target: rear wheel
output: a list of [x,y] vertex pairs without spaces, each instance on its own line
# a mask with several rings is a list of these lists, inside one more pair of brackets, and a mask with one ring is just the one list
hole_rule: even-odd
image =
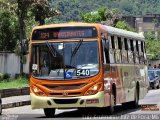
[[131,105],[135,108],[139,107],[138,106],[139,98],[139,88],[137,86],[135,92],[135,97],[134,101],[131,102]]
[[55,113],[55,108],[44,108],[44,112],[46,117],[54,117]]

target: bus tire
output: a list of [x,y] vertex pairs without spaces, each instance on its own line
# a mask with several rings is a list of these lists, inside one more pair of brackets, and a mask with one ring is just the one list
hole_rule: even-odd
[[113,115],[115,111],[116,99],[116,95],[115,91],[116,93],[115,89],[113,89],[110,97],[110,106],[108,107],[109,111],[108,109],[110,115]]
[[49,117],[54,117],[55,113],[55,108],[44,108],[44,110],[45,116],[51,118]]
[[135,92],[135,96],[134,101],[131,102],[131,104],[133,108],[137,108],[138,107],[139,97],[139,86],[137,86]]

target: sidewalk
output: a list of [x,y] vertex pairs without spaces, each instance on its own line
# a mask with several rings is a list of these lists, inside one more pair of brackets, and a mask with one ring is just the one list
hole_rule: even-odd
[[30,95],[22,95],[20,96],[14,96],[10,97],[2,98],[2,109],[10,108],[15,107],[23,106],[26,105],[30,105]]

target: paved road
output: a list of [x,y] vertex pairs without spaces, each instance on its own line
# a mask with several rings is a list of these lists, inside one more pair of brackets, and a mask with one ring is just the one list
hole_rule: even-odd
[[[104,109],[102,110],[96,109],[97,111],[96,113],[92,114],[85,113],[85,115],[83,112],[76,109],[62,110],[58,109],[57,111],[56,109],[56,114],[55,118],[72,119],[78,118],[81,119],[158,119],[156,120],[160,119],[160,89],[156,89],[158,90],[150,90],[144,99],[139,101],[139,103],[140,107],[135,109],[131,108],[124,109],[122,106],[117,106],[116,109],[115,115],[113,116],[105,114],[104,113],[105,110]],[[31,109],[31,106],[22,106],[24,107],[20,107],[5,109],[3,109],[3,113],[2,117],[3,119],[10,118],[16,118],[25,120],[32,119],[44,119],[49,120],[52,118],[46,118],[44,114],[42,109],[38,109],[34,110]]]

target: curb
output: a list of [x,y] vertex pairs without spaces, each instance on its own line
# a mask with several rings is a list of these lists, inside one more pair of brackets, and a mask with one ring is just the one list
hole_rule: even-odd
[[12,103],[2,104],[2,109],[13,108],[14,107],[18,107],[28,105],[32,104],[31,103],[31,101],[29,100],[25,101],[16,102]]
[[30,88],[28,87],[23,87],[21,88],[16,88],[6,89],[2,89],[0,90],[1,98],[9,97],[14,96],[27,95],[29,95],[30,91]]

